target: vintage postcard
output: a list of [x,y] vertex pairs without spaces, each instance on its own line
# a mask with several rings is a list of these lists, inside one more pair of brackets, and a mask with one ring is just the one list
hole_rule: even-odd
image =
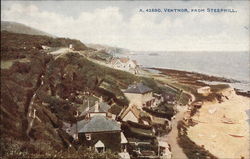
[[102,1],[71,1],[65,0],[49,1],[45,0],[37,1],[17,1],[1,0],[1,58],[0,153],[0,158],[25,158],[113,159],[250,159],[250,32],[250,0],[219,0],[201,1],[197,0],[159,1],[148,0]]

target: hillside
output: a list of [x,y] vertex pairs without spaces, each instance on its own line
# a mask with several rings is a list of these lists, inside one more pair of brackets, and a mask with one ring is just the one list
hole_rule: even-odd
[[88,49],[81,41],[72,39],[64,38],[54,38],[46,36],[36,35],[37,36],[25,34],[18,34],[5,31],[1,31],[1,59],[18,59],[27,57],[35,55],[39,53],[42,49],[42,45],[50,47],[69,47],[69,44],[73,44],[75,50],[84,50]]
[[87,107],[84,99],[90,99],[90,103],[94,103],[97,98],[102,96],[105,101],[120,110],[124,107],[128,105],[128,101],[121,90],[128,87],[129,84],[141,81],[158,92],[165,91],[153,79],[138,77],[123,71],[115,70],[95,63],[87,59],[85,56],[75,52],[65,54],[56,58],[39,47],[45,45],[52,47],[64,47],[71,43],[75,44],[80,52],[88,52],[88,48],[79,41],[70,39],[52,38],[45,36],[18,34],[5,31],[1,33],[1,62],[10,63],[8,67],[1,68],[1,125],[0,129],[1,133],[1,148],[0,155],[11,158],[22,157],[46,157],[59,156],[69,158],[86,158],[86,156],[94,158],[104,158],[106,154],[108,158],[117,158],[117,156],[108,152],[104,154],[97,154],[81,147],[78,143],[74,142],[72,137],[62,130],[63,122],[73,123],[79,119],[75,116],[76,112]]
[[39,30],[28,26],[20,23],[8,21],[1,21],[1,31],[6,31],[10,32],[23,34],[36,35],[41,35],[45,36],[56,37],[50,34]]

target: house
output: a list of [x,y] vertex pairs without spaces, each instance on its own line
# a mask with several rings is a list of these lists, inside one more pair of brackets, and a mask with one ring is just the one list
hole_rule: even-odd
[[153,96],[153,90],[150,88],[141,83],[139,83],[132,85],[128,86],[128,87],[124,92],[124,94],[130,102],[130,105],[135,105],[139,107],[139,108],[146,107],[151,107],[154,102],[155,102],[155,98]]
[[121,113],[120,117],[122,121],[131,121],[137,123],[139,122],[140,116],[141,111],[134,105],[131,105],[129,106],[121,112]]
[[78,134],[79,142],[88,147],[93,148],[98,152],[103,152],[109,149],[114,152],[121,152],[122,147],[121,140],[121,128],[120,124],[116,121],[105,116],[101,115],[96,115],[86,119],[77,122],[77,130]]
[[125,156],[126,155],[127,149],[127,140],[122,131],[121,132],[121,127],[120,123],[113,119],[112,120],[112,115],[109,111],[111,107],[111,106],[106,103],[102,101],[102,97],[100,101],[96,101],[94,106],[90,107],[88,107],[82,112],[80,116],[84,116],[85,118],[72,125],[70,128],[71,131],[71,129],[75,130],[75,133],[70,132],[70,134],[77,134],[77,138],[79,142],[83,145],[93,149],[98,152],[103,152],[109,149],[110,150],[114,152],[123,152]]
[[123,58],[113,58],[111,61],[111,67],[113,67],[113,68],[129,72],[134,74],[138,74],[139,72],[139,67],[136,61],[134,60],[130,60],[132,59],[121,57]]

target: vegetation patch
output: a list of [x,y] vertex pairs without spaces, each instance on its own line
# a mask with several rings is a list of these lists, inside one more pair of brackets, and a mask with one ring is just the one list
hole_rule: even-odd
[[178,132],[178,143],[182,148],[184,152],[187,156],[189,158],[195,159],[208,158],[213,159],[217,159],[217,157],[213,155],[203,147],[201,146],[196,145],[196,143],[191,140],[188,136],[187,134],[187,130],[188,126],[182,121],[179,121],[177,126]]

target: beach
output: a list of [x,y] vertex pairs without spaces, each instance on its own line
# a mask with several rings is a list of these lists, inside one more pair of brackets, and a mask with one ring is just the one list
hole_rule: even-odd
[[188,129],[188,137],[198,145],[202,146],[214,155],[220,158],[239,158],[243,157],[246,158],[250,158],[249,131],[249,125],[247,121],[248,117],[245,110],[248,110],[250,105],[250,98],[237,95],[233,92],[229,93],[230,91],[226,90],[222,92],[227,95],[228,99],[221,103],[215,102],[205,102],[199,110],[199,112],[191,118],[195,121],[199,123],[198,124]]
[[[204,100],[202,107],[198,111],[191,119],[197,124],[193,126],[189,126],[187,131],[187,135],[197,146],[203,147],[216,157],[221,158],[250,158],[250,148],[249,140],[250,142],[249,131],[249,123],[246,121],[250,118],[245,111],[250,109],[250,98],[238,95],[232,87],[230,87],[225,89],[221,89],[218,93],[223,95],[223,102],[220,102],[215,99],[211,101]],[[207,77],[209,76],[188,72],[184,72],[176,70],[171,70],[171,72],[166,69],[154,69],[162,72],[152,73],[153,77],[158,80],[176,85],[175,80],[191,88],[198,88],[204,85],[197,80],[204,79],[208,80],[208,79],[222,82],[224,79],[225,81],[228,79],[217,77]],[[172,142],[174,148],[179,146],[175,146],[176,143]],[[175,156],[178,156],[178,152]]]

